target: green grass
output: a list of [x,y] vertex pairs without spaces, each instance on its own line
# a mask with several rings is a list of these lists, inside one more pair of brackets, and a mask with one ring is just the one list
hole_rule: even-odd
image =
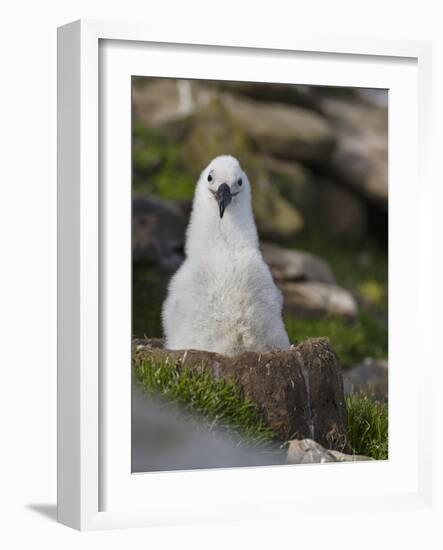
[[328,337],[343,366],[349,366],[362,360],[366,357],[383,358],[387,357],[388,345],[387,330],[369,314],[361,311],[356,322],[352,324],[336,318],[307,319],[290,317],[285,318],[285,325],[291,342],[299,342],[312,337]]
[[133,189],[136,193],[156,196],[166,199],[191,199],[194,194],[196,174],[192,175],[188,173],[182,158],[182,149],[181,144],[167,136],[160,131],[149,129],[141,125],[134,124],[133,133]]
[[377,460],[386,460],[388,457],[388,408],[386,404],[378,402],[368,396],[361,394],[354,394],[346,396],[346,401],[348,417],[348,435],[351,447],[354,453],[368,456]]
[[244,440],[248,445],[259,446],[270,444],[275,437],[274,433],[265,423],[256,405],[242,395],[236,383],[215,378],[206,372],[199,372],[185,367],[179,368],[173,363],[168,361],[160,362],[145,358],[140,360],[135,359],[134,375],[136,380],[146,393],[160,396],[166,400],[181,405],[191,413],[197,414],[199,421],[203,421],[208,427],[223,427],[240,445]]

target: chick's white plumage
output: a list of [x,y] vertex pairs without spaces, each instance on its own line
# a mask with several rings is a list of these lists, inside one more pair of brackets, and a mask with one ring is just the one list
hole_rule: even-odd
[[186,236],[185,260],[170,282],[168,295],[163,305],[162,320],[167,349],[192,349],[212,351],[227,355],[233,355],[246,351],[267,351],[288,348],[290,344],[282,319],[282,297],[260,252],[258,238],[252,211],[250,184],[238,161],[233,156],[221,156],[214,159],[202,173],[196,187],[192,212]]

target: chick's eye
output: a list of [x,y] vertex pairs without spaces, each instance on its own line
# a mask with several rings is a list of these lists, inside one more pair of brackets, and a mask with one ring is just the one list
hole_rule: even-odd
[[239,178],[237,184],[239,185],[237,186],[242,186],[242,182],[243,184],[242,179],[243,178]]
[[213,178],[211,178],[213,177],[209,174],[207,178],[208,182],[211,182]]

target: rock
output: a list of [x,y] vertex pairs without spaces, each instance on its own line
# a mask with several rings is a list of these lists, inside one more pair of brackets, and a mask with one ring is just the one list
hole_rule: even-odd
[[347,419],[341,370],[338,360],[327,339],[317,338],[308,340],[286,351],[263,353],[246,352],[234,357],[228,357],[209,352],[192,350],[170,351],[147,345],[133,347],[133,365],[136,370],[144,359],[150,359],[153,363],[167,360],[176,365],[178,369],[185,367],[197,372],[209,372],[216,377],[231,381],[235,380],[244,395],[256,404],[268,426],[274,431],[280,440],[285,441],[296,437],[301,438],[306,437],[313,438],[326,447],[342,451],[348,448],[346,429]]
[[326,230],[331,232],[334,236],[348,240],[361,240],[367,234],[367,206],[363,198],[355,191],[337,183],[316,176],[304,165],[295,161],[289,161],[263,156],[263,160],[271,178],[272,184],[276,186],[285,199],[298,207],[309,224],[321,224]]
[[254,161],[248,162],[247,159],[242,165],[253,169],[245,168],[249,178],[253,178],[251,185],[252,189],[252,204],[256,223],[260,238],[268,238],[272,240],[283,242],[290,240],[304,228],[304,220],[302,215],[297,208],[288,201],[284,199],[276,187],[272,186],[267,173]]
[[262,160],[269,174],[270,180],[273,186],[277,187],[282,196],[292,204],[297,206],[302,212],[312,210],[315,196],[315,188],[313,175],[307,167],[299,162],[278,159],[266,156],[261,156]]
[[189,80],[153,78],[143,78],[136,80],[132,93],[134,115],[138,122],[149,128],[161,128],[177,139],[181,138],[192,122],[192,115],[209,101],[211,91],[197,81]]
[[150,338],[148,341],[147,339],[133,338],[132,343],[133,347],[137,349],[150,348],[156,348],[163,349],[165,341],[164,338]]
[[151,263],[157,264],[169,270],[175,270],[179,266],[183,259],[184,236],[187,221],[182,209],[177,203],[152,197],[134,197],[132,203],[132,245],[134,262],[142,260]]
[[338,316],[350,321],[356,318],[358,310],[356,301],[350,292],[343,288],[338,286],[318,281],[309,281],[299,282],[284,281],[276,283],[283,292],[284,300],[284,307],[286,312],[296,315],[307,316]]
[[318,103],[318,95],[315,91],[319,88],[303,85],[278,83],[242,82],[219,82],[218,87],[232,93],[243,95],[257,100],[284,103],[315,109],[317,109]]
[[330,126],[324,118],[312,111],[299,107],[286,105],[281,103],[259,102],[249,99],[240,98],[230,94],[223,94],[223,101],[227,111],[236,124],[240,126],[260,151],[265,154],[285,159],[292,159],[313,162],[322,162],[331,154],[334,144],[334,136]]
[[311,439],[305,439],[301,440],[294,440],[290,441],[287,452],[286,463],[289,464],[304,464],[319,463],[340,462],[344,462],[348,461],[352,462],[359,461],[371,460],[371,458],[361,455],[346,454],[339,451],[329,450],[326,449],[316,442]]
[[331,163],[338,180],[352,186],[363,196],[373,201],[380,206],[387,208],[388,192],[388,108],[356,101],[352,102],[341,99],[325,98],[322,104],[322,111],[327,116],[334,128],[337,139],[337,146],[332,154]]
[[323,463],[328,462],[336,462],[335,458],[329,451],[311,439],[307,438],[302,440],[292,440],[289,444],[286,461],[289,464]]
[[371,105],[375,105],[384,107],[388,108],[388,92],[386,89],[366,88],[356,88],[355,90],[357,95],[362,101]]
[[317,182],[315,194],[315,206],[312,215],[312,223],[322,223],[332,235],[350,241],[360,240],[364,238],[367,232],[367,209],[363,199],[356,194],[344,187],[328,181]]
[[344,385],[345,393],[356,393],[363,392],[372,396],[376,399],[382,401],[387,402],[388,398],[388,364],[386,360],[368,358],[361,363],[348,370],[343,373],[344,381]]
[[347,454],[339,451],[333,450],[328,451],[334,456],[337,462],[357,462],[362,461],[373,460],[371,457],[363,455],[355,454]]
[[233,124],[221,102],[214,100],[198,113],[193,126],[184,144],[185,156],[189,170],[196,170],[196,167],[204,167],[213,158],[221,154],[231,154],[240,159],[242,167],[248,175],[251,184],[253,209],[258,229],[261,236],[279,240],[286,240],[291,238],[303,228],[303,218],[297,208],[284,199],[276,187],[272,185],[265,165],[260,157],[251,153],[246,137],[242,129]]
[[276,186],[284,198],[299,209],[309,224],[319,224],[334,236],[351,241],[360,240],[364,238],[367,232],[367,206],[363,198],[355,191],[339,184],[319,178],[312,173],[305,165],[295,161],[287,161],[264,156],[263,160],[269,172],[272,184]]
[[323,260],[309,253],[299,250],[289,249],[273,244],[265,242],[261,244],[261,250],[265,261],[270,268],[273,276],[277,281],[304,281],[308,280],[315,281],[319,281],[331,284],[335,284],[335,278],[328,264]]

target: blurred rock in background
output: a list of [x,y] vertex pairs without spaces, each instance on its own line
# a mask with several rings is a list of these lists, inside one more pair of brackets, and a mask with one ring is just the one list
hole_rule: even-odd
[[388,402],[388,366],[387,361],[382,359],[376,360],[367,357],[362,363],[356,365],[344,373],[344,385],[346,393],[370,393],[376,399],[384,402]]
[[133,262],[137,262],[142,260],[150,263],[157,264],[167,269],[175,271],[183,260],[184,233],[185,233],[187,217],[181,206],[172,201],[166,201],[153,197],[133,197],[132,214],[133,218],[132,229]]
[[[134,80],[133,92],[135,181],[135,192],[140,180],[171,169],[171,159],[175,169],[195,182],[200,172],[214,156],[228,152],[240,158],[253,186],[254,207],[260,232],[277,239],[289,239],[303,229],[305,216],[319,216],[323,224],[344,237],[355,239],[365,237],[367,211],[374,208],[386,213],[388,196],[387,173],[387,106],[372,98],[388,97],[386,91],[357,90],[319,87],[195,81],[141,78]],[[165,158],[164,151],[156,151],[158,135],[170,143],[175,159]],[[193,186],[189,185],[185,197],[191,199]],[[170,181],[172,196],[176,182]],[[183,195],[181,184],[176,195]]]

